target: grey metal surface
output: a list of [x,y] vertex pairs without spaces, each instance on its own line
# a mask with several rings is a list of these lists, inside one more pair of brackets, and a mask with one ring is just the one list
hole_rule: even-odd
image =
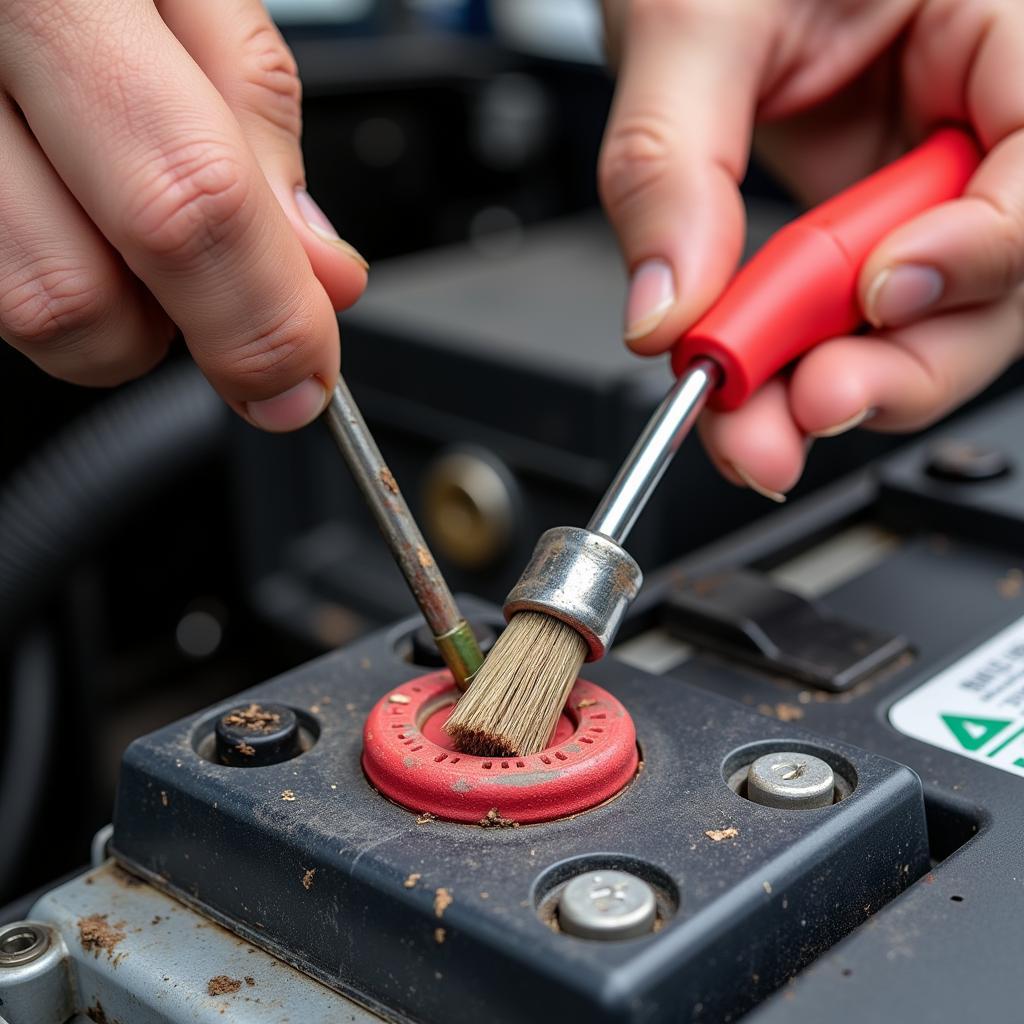
[[0,968],[12,968],[31,963],[43,956],[51,944],[51,935],[48,927],[35,924],[31,922],[16,922],[0,929]]
[[600,660],[613,641],[631,602],[641,587],[643,576],[635,560],[615,542],[597,533],[576,527],[556,527],[545,532],[540,538],[529,563],[505,602],[504,609],[507,618],[521,611],[537,611],[553,616],[575,629],[588,645],[588,661]]
[[[343,378],[339,377],[324,418],[405,579],[439,646],[442,655],[460,686],[467,684],[484,660],[472,632],[459,612],[453,596],[395,480]],[[441,643],[441,638],[458,637],[458,643]]]
[[4,988],[4,974],[0,972],[0,1004],[10,1024],[64,1024],[66,1020],[110,1024],[229,1024],[381,1024],[379,1018],[274,957],[258,949],[109,862],[45,895],[32,910],[33,920],[50,924],[60,936],[51,949],[58,961],[50,977],[61,981],[66,1003],[47,1008],[41,991],[33,1004],[12,1014],[11,993]]
[[[73,1011],[72,989],[66,963],[66,948],[62,938],[47,924],[36,921],[25,921],[6,926],[0,934],[0,949],[6,948],[8,955],[0,959],[0,1004],[10,1024],[63,1024]],[[15,948],[24,945],[18,939],[32,937],[31,948],[25,947],[23,956],[14,955]]]
[[589,530],[607,537],[621,545],[651,498],[680,445],[687,436],[720,378],[720,370],[712,360],[697,360],[676,382],[652,416],[609,487],[588,524]]
[[560,894],[558,906],[558,921],[562,930],[578,937],[604,941],[628,939],[647,934],[653,929],[657,914],[656,898],[653,890],[647,882],[628,872],[616,870],[587,871],[570,881]]
[[107,824],[100,828],[95,834],[92,840],[90,851],[90,862],[92,867],[99,867],[105,862],[108,856],[107,852],[107,848],[113,833],[113,824]]
[[797,810],[827,807],[833,803],[835,792],[835,776],[832,767],[821,759],[806,753],[786,751],[762,755],[749,766],[747,777],[747,797],[757,803],[776,808]]

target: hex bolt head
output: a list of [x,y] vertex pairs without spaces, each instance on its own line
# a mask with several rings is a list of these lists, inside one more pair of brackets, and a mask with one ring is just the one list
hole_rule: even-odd
[[614,940],[632,938],[649,933],[655,925],[657,909],[654,891],[647,882],[631,874],[617,870],[593,870],[577,876],[566,885],[558,900],[558,921],[562,930],[577,937],[600,940]]
[[49,949],[51,942],[51,934],[49,928],[35,923],[22,921],[0,928],[0,969],[24,966],[37,960]]
[[832,805],[835,794],[835,776],[832,768],[820,758],[801,752],[782,751],[761,756],[749,766],[747,778],[747,798],[766,806],[785,809],[811,809]]

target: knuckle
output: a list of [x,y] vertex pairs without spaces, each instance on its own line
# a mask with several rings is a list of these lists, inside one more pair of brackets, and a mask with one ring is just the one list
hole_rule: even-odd
[[260,390],[269,386],[271,382],[288,371],[304,358],[309,349],[316,317],[314,309],[307,303],[300,300],[274,315],[248,334],[244,341],[223,356],[223,365],[215,369],[225,376],[229,377],[248,391]]
[[126,204],[127,232],[129,237],[153,255],[187,262],[232,240],[244,226],[244,216],[250,192],[249,173],[241,158],[225,143],[190,140],[165,152],[142,173]]
[[262,118],[288,135],[298,138],[301,133],[301,110],[302,90],[297,66],[293,55],[274,26],[269,23],[261,23],[244,39],[240,63],[241,73],[233,99],[244,109]]
[[628,118],[613,129],[603,146],[599,162],[598,175],[599,190],[603,201],[609,207],[621,206],[646,193],[664,179],[673,161],[676,150],[676,130],[666,117],[658,114],[645,114]]
[[996,285],[1000,294],[1008,294],[1024,281],[1024,211],[1016,215],[1005,215],[997,218],[997,232],[994,242],[995,249]]
[[56,346],[98,327],[110,313],[110,304],[101,286],[87,270],[75,265],[65,265],[49,260],[35,260],[7,274],[0,282],[0,326],[5,334],[34,346]]

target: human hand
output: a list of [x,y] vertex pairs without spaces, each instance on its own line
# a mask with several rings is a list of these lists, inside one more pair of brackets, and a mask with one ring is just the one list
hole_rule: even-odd
[[117,0],[0,0],[0,336],[54,376],[87,385],[112,385],[145,373],[163,357],[178,327],[204,374],[234,409],[255,425],[274,431],[300,427],[322,412],[338,372],[339,344],[335,311],[351,305],[366,286],[366,263],[333,229],[305,191],[300,147],[300,89],[293,58],[258,0]]
[[871,334],[829,340],[801,359],[790,377],[773,379],[736,412],[704,414],[700,430],[710,456],[726,477],[780,501],[801,475],[810,438],[832,436],[861,424],[885,432],[924,427],[973,395],[1023,353],[1024,327],[1024,6],[989,0],[604,0],[610,56],[619,64],[619,83],[601,157],[600,188],[632,273],[625,340],[639,354],[662,354],[710,306],[731,278],[742,248],[744,217],[738,189],[754,141],[761,158],[802,200],[814,204],[890,161],[944,120],[971,125],[987,155],[962,198],[929,211],[891,233],[866,260],[857,291]]

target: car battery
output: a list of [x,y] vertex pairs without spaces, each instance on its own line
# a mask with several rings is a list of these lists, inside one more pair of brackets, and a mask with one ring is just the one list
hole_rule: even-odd
[[[1024,490],[1013,441],[1024,428],[1024,409],[1014,396],[654,575],[611,657],[586,667],[547,750],[525,758],[479,758],[454,751],[441,728],[456,694],[408,619],[132,744],[124,758],[111,848],[121,864],[199,912],[386,1019],[424,1021],[531,1021],[553,1013],[603,1021],[775,1021],[954,1020],[970,1013],[1012,1020],[1024,991],[1015,969],[1024,892],[1019,881],[1020,789],[1024,766],[1024,574],[1020,536]],[[463,607],[485,634],[502,627],[496,608],[467,598]]]
[[[1015,395],[653,575],[608,658],[585,667],[546,750],[519,758],[482,758],[454,751],[442,729],[456,694],[414,617],[133,742],[124,757],[109,851],[130,874],[104,869],[44,896],[35,909],[36,927],[56,929],[75,964],[79,1003],[132,1010],[146,1024],[230,1011],[240,1020],[264,1020],[242,964],[274,965],[284,1006],[316,1006],[317,1021],[350,1005],[352,1020],[526,1022],[553,1015],[610,1022],[777,1022],[1014,1019],[1024,991],[1016,969],[1022,910],[1020,789],[1024,768],[1024,485],[1014,441],[1024,428],[1024,406]],[[131,957],[128,973],[78,927],[95,918],[119,932]],[[494,605],[464,597],[462,607],[486,639],[503,625]],[[8,1008],[25,1006],[41,983],[35,975],[14,986],[0,964],[0,994]],[[209,962],[183,953],[190,931]]]

